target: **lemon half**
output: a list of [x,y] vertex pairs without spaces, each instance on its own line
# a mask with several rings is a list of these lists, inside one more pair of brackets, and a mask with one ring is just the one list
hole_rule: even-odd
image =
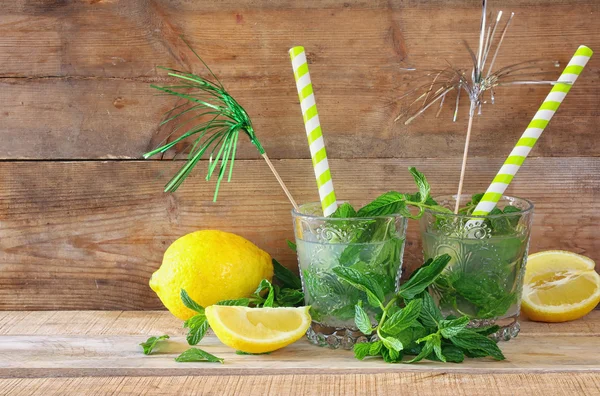
[[523,289],[522,310],[531,320],[546,322],[563,322],[581,318],[593,310],[600,301],[600,276],[595,270],[595,262],[587,257],[570,252],[555,250],[536,253],[529,256],[527,263]]

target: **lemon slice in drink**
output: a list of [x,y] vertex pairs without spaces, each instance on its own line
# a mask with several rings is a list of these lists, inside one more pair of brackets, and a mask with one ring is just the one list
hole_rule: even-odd
[[581,318],[593,310],[600,301],[600,276],[595,270],[595,265],[594,261],[584,256],[569,252],[556,250],[536,253],[529,256],[527,263],[523,289],[522,310],[531,320],[546,322],[563,322]]
[[222,343],[232,348],[249,353],[266,353],[282,348],[295,342],[304,336],[311,322],[309,307],[287,308],[252,308],[237,306],[223,306],[213,305],[205,308],[205,313],[212,330]]

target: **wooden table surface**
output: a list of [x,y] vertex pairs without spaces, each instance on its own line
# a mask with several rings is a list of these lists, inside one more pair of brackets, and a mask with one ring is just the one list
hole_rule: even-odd
[[[255,356],[241,356],[219,342],[214,335],[208,335],[201,343],[200,347],[226,360],[224,364],[200,363],[176,363],[173,358],[188,348],[180,322],[165,311],[73,311],[17,312],[0,312],[0,395],[103,394],[189,394],[242,395],[321,394],[404,394],[434,395],[449,393],[475,395],[508,394],[549,395],[600,394],[600,312],[595,311],[583,319],[565,324],[546,324],[523,321],[521,333],[517,339],[500,345],[508,360],[500,362],[484,359],[467,361],[462,364],[445,364],[428,362],[411,365],[387,364],[375,359],[361,362],[354,359],[351,351],[320,349],[304,340],[269,355]],[[152,356],[143,355],[138,345],[150,335],[170,334],[172,338]]]

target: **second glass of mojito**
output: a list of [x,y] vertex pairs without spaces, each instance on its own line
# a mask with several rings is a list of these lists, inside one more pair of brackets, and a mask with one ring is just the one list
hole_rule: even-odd
[[407,220],[399,215],[395,215],[367,218],[337,218],[323,217],[320,203],[310,203],[301,206],[299,212],[292,210],[299,266],[305,297],[305,304],[311,306],[312,323],[306,336],[316,345],[337,348],[351,349],[356,342],[368,341],[368,338],[357,329],[354,322],[354,315],[356,302],[361,300],[373,323],[376,323],[377,309],[370,307],[365,293],[338,279],[332,269],[338,266],[349,267],[376,279],[388,296],[396,292],[400,279]]
[[[442,274],[431,287],[430,291],[444,315],[467,316],[471,318],[470,327],[498,325],[500,329],[490,335],[498,340],[508,340],[517,336],[519,330],[518,315],[519,317],[524,274],[527,257],[533,213],[533,204],[525,199],[503,196],[490,214],[483,217],[475,217],[469,214],[476,205],[471,196],[463,195],[460,201],[468,204],[458,214],[426,209],[420,221],[421,234],[425,259],[446,253],[453,258]],[[453,209],[456,201],[455,196],[442,196],[433,198],[443,207]]]

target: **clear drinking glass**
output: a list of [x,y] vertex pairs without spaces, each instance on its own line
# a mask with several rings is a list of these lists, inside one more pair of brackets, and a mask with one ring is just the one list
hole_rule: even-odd
[[[470,327],[497,325],[501,328],[491,336],[499,340],[508,340],[517,336],[519,329],[518,317],[520,310],[524,274],[527,257],[533,213],[533,204],[525,199],[503,196],[498,203],[497,209],[488,216],[474,217],[464,212],[457,214],[426,210],[420,221],[421,234],[425,260],[447,252],[452,259],[438,280],[430,287],[430,291],[444,315],[467,315],[471,318]],[[453,210],[456,201],[455,196],[443,196],[434,198],[440,205]],[[460,202],[467,203],[471,201],[471,196],[463,195]]]
[[355,304],[361,299],[374,324],[376,312],[368,303],[365,293],[338,279],[332,269],[338,266],[350,267],[377,279],[388,297],[396,291],[400,279],[406,228],[406,219],[398,215],[364,218],[353,218],[343,219],[323,217],[320,203],[310,203],[301,206],[299,212],[292,211],[299,266],[305,297],[305,304],[311,306],[312,323],[307,333],[309,340],[316,345],[337,348],[351,349],[354,343],[365,341],[369,339],[356,328],[354,321]]

